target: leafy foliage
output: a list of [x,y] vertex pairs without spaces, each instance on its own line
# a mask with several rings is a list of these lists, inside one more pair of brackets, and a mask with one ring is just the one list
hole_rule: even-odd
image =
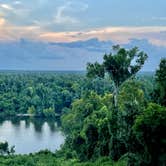
[[[137,118],[133,127],[133,129],[135,133],[137,138],[140,143],[144,148],[140,150],[142,151],[136,151],[141,155],[146,155],[148,160],[143,162],[147,162],[148,165],[153,166],[160,165],[164,165],[166,162],[166,152],[165,154],[166,146],[166,135],[165,131],[166,125],[166,108],[156,104],[152,103],[144,110],[143,114],[139,115]],[[142,156],[143,160],[145,158]]]
[[[132,77],[141,69],[147,58],[147,54],[141,51],[139,51],[137,47],[128,50],[117,45],[118,46],[113,46],[113,48],[114,54],[110,53],[109,55],[105,54],[103,58],[103,62],[104,63],[100,64],[97,62],[93,64],[89,63],[88,62],[87,69],[87,76],[91,78],[98,77],[102,77],[109,76],[113,83],[113,92],[114,90],[113,97],[113,104],[114,108],[110,111],[112,111],[112,116],[110,128],[111,136],[111,156],[114,160],[118,160],[121,155],[126,151],[125,143],[119,137],[119,126],[118,122],[120,117],[118,114],[119,114],[118,110],[119,110],[118,106],[119,104],[118,99],[119,89],[123,84],[127,80]],[[136,109],[132,107],[131,107],[130,109]],[[129,104],[132,101],[128,101]]]
[[78,160],[74,159],[67,160],[61,157],[62,158],[57,158],[55,154],[56,153],[52,153],[46,150],[35,154],[28,155],[24,155],[8,156],[4,157],[0,156],[0,165],[3,166],[126,166],[126,159],[121,160],[118,162],[114,162],[109,158],[108,157],[100,158],[99,159],[95,161],[79,162]]
[[10,149],[8,143],[6,142],[3,143],[2,141],[0,144],[0,155],[4,155],[8,154],[6,155],[13,154],[15,152],[14,148],[16,147],[12,146]]
[[120,46],[114,46],[113,49],[116,52],[113,54],[111,53],[107,55],[108,54],[105,54],[103,60],[104,60],[102,64],[97,63],[97,62],[93,64],[89,63],[88,62],[87,69],[87,76],[90,77],[98,76],[99,77],[104,77],[106,72],[107,73],[108,73],[111,78],[115,83],[116,87],[118,87],[126,80],[130,77],[137,73],[140,70],[144,63],[147,58],[147,56],[144,52],[140,52],[137,47],[133,48],[129,50],[123,49],[125,48],[120,48]]
[[166,59],[162,59],[160,63],[159,68],[156,72],[155,78],[156,82],[156,88],[153,94],[154,100],[156,102],[162,105],[166,106]]
[[106,94],[102,97],[93,92],[91,92],[87,94],[82,98],[83,99],[77,100],[73,103],[71,111],[69,111],[66,115],[62,116],[62,125],[67,133],[69,133],[69,138],[70,136],[72,140],[71,142],[71,146],[76,152],[78,156],[81,160],[86,160],[91,158],[94,156],[100,156],[109,155],[109,126],[108,128],[109,121],[108,119],[110,115],[109,107],[111,107],[110,104],[112,99],[112,95],[110,95]]
[[[104,93],[104,91],[110,91],[111,87],[107,80],[99,79],[94,80],[92,85],[83,74],[62,73],[46,72],[41,73],[39,72],[20,72],[16,73],[8,72],[2,72],[0,75],[0,116],[10,116],[20,114],[32,114],[38,116],[51,117],[60,116],[63,114],[63,110],[69,108],[71,104],[76,98],[80,98],[85,91],[89,91],[94,89],[100,94]],[[105,86],[97,86],[103,84],[104,82]]]

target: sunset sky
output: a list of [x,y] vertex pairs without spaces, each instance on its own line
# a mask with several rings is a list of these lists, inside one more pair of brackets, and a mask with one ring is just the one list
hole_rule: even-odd
[[158,45],[166,45],[166,0],[135,0],[137,1],[129,0],[104,0],[100,1],[90,0],[23,0],[19,1],[11,0],[0,0],[0,40],[16,40],[20,38],[27,38],[35,40],[50,41],[73,41],[81,39],[85,39],[95,37],[104,40],[110,39],[116,42],[127,42],[131,38],[147,38],[151,42]]
[[[19,0],[0,0],[0,69],[35,70],[85,70],[87,62],[101,61],[103,54],[109,50],[113,44],[120,44],[127,47],[132,46],[137,46],[142,49],[150,55],[149,61],[145,66],[145,70],[155,70],[162,56],[166,56],[166,0]],[[77,42],[68,45],[58,44],[58,42],[68,43]],[[80,41],[85,41],[85,43],[80,43]],[[103,41],[109,42],[105,44]]]

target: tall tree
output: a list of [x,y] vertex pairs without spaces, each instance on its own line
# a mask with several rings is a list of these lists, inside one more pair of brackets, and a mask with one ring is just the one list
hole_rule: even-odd
[[133,48],[128,50],[124,48],[121,48],[118,44],[117,46],[113,46],[113,53],[107,54],[104,55],[102,64],[100,64],[97,62],[93,63],[95,64],[89,63],[87,65],[87,76],[91,78],[98,77],[104,77],[107,75],[110,77],[113,82],[114,90],[114,105],[116,109],[118,104],[117,98],[119,87],[128,79],[133,76],[141,69],[147,58],[147,54],[142,51],[138,51],[140,50],[136,47]]
[[132,77],[141,69],[147,58],[147,54],[141,51],[136,47],[133,48],[128,50],[117,45],[118,46],[113,46],[113,53],[107,54],[104,55],[102,65],[97,62],[93,64],[89,63],[87,65],[87,76],[91,78],[98,77],[105,77],[107,76],[112,80],[113,84],[114,93],[113,94],[113,104],[114,108],[112,111],[112,115],[110,123],[110,133],[111,137],[110,141],[111,151],[111,155],[114,160],[118,160],[121,155],[122,155],[123,151],[118,149],[124,149],[119,147],[121,147],[121,141],[118,136],[119,125],[118,122],[118,100],[117,98],[119,91],[120,86],[127,80]]

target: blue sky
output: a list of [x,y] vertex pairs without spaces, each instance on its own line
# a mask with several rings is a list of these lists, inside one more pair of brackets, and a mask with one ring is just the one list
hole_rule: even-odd
[[[166,0],[101,0],[103,1],[97,0],[0,0],[0,44],[5,43],[8,47],[7,43],[15,43],[21,42],[24,39],[32,42],[31,48],[33,48],[33,42],[45,43],[52,42],[71,42],[96,38],[102,41],[106,41],[110,40],[116,44],[129,44],[132,39],[145,40],[156,47],[162,47],[166,48]],[[3,57],[10,52],[5,52],[4,45],[3,46],[3,52],[0,53],[0,61],[7,61],[7,57]],[[22,53],[21,51],[25,52],[20,45],[16,47],[12,44],[13,52]],[[79,50],[80,48],[74,52],[82,55],[84,51],[89,55],[98,54],[95,52],[88,53],[84,50]],[[65,55],[65,50],[67,51],[66,54],[71,51],[65,48],[56,47],[57,50],[61,50],[63,55]],[[56,62],[47,62],[46,60],[41,63],[47,66],[50,64],[55,67]],[[16,59],[14,57],[12,62],[10,59],[11,65],[13,62],[13,68],[19,68],[18,66],[14,65]],[[85,58],[81,64],[80,62],[81,69],[85,67]],[[50,45],[47,47],[44,53],[49,53]],[[74,69],[74,63],[73,66],[66,67],[65,69]],[[34,61],[30,62],[36,67],[37,65]],[[38,49],[38,54],[40,54],[42,50]],[[73,60],[78,57],[73,56]],[[25,55],[29,55],[26,52]],[[40,65],[38,68],[42,68]],[[63,68],[60,65],[59,68]],[[20,60],[25,58],[20,58]],[[57,64],[57,66],[61,63]]]
[[104,0],[100,1],[90,0],[23,0],[19,1],[11,0],[0,0],[1,6],[0,10],[1,16],[11,23],[15,25],[29,26],[38,24],[42,26],[44,25],[49,27],[52,31],[58,31],[83,30],[89,28],[95,28],[109,26],[166,26],[166,0],[134,0]]
[[131,38],[142,38],[144,36],[154,43],[163,44],[163,33],[165,37],[166,27],[166,1],[164,0],[127,0],[124,1],[120,0],[104,0],[100,1],[90,0],[19,0],[0,0],[0,39],[11,40],[22,38],[30,38],[38,40],[55,41],[73,41],[81,39],[87,39],[88,37],[97,37],[104,40],[112,37],[112,39],[118,42],[124,42]]

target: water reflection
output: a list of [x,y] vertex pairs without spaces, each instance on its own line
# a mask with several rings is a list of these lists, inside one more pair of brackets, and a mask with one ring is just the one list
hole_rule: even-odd
[[20,125],[20,119],[18,118],[11,118],[11,122],[15,127],[19,127]]
[[0,120],[0,125],[4,125],[2,124],[6,121],[10,121],[14,127],[18,129],[22,126],[23,126],[28,129],[29,128],[31,127],[29,126],[33,124],[34,128],[35,131],[38,132],[42,132],[42,128],[45,123],[48,125],[49,129],[53,132],[57,130],[59,130],[59,128],[60,124],[58,120],[55,121],[54,119],[37,118],[31,117],[33,118],[24,118],[19,117],[15,118],[1,119]]
[[13,118],[4,120],[0,119],[0,141],[8,141],[10,145],[15,145],[16,147],[15,149],[17,154],[18,153],[24,154],[27,153],[36,152],[42,149],[48,149],[52,151],[56,151],[55,150],[60,148],[60,145],[64,143],[64,136],[62,132],[59,129],[58,123],[54,121],[56,120],[51,119],[33,118],[22,118],[18,117],[20,118]]

